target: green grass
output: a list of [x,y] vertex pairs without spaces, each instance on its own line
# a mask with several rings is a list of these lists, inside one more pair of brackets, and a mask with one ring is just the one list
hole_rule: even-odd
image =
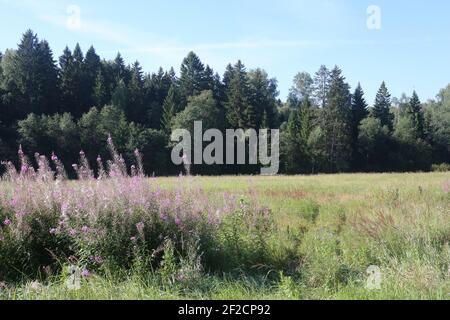
[[[430,173],[426,174],[371,174],[275,177],[192,177],[192,183],[201,185],[213,196],[225,192],[249,197],[260,204],[269,206],[273,212],[277,230],[270,236],[268,252],[274,265],[256,266],[254,270],[240,270],[224,275],[203,274],[201,279],[190,285],[164,285],[160,275],[148,273],[144,276],[132,271],[125,274],[106,276],[94,276],[84,281],[79,291],[68,290],[63,277],[59,276],[38,285],[31,285],[31,280],[26,279],[20,284],[7,284],[0,292],[0,299],[450,299],[450,195],[443,193],[442,186],[450,177],[447,173]],[[382,273],[381,289],[376,290],[366,289],[367,268],[372,265],[378,266]],[[162,178],[158,181],[166,188],[174,188],[178,183],[176,178]]]

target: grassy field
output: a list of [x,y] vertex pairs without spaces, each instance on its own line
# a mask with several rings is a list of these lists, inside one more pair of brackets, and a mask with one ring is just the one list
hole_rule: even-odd
[[[79,290],[68,290],[63,272],[38,281],[26,277],[14,284],[5,282],[0,285],[0,299],[259,299],[450,299],[450,194],[446,193],[444,185],[450,178],[445,172],[424,174],[370,174],[275,177],[189,177],[185,183],[201,187],[212,200],[225,193],[235,195],[237,199],[244,198],[261,206],[267,206],[272,212],[272,226],[265,237],[263,244],[266,254],[259,264],[257,259],[249,266],[237,267],[226,272],[204,271],[189,284],[179,284],[175,281],[165,281],[161,271],[142,272],[134,268],[128,271],[93,273],[83,279]],[[371,265],[379,268],[381,278],[378,287],[367,288],[370,275],[366,272]],[[159,178],[155,180],[165,191],[179,188],[179,178]]]

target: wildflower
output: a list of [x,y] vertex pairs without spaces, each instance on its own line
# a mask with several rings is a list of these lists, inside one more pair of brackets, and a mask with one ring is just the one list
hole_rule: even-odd
[[42,291],[44,287],[43,286],[42,284],[37,281],[33,281],[32,283],[28,285],[28,291],[38,293]]
[[69,231],[69,235],[72,237],[74,237],[77,233],[75,229],[70,229]]
[[136,227],[139,233],[142,233],[145,227],[145,224],[142,222],[141,222],[137,224]]
[[63,217],[64,216],[66,215],[69,208],[69,205],[67,203],[63,203],[61,207],[61,212]]
[[51,159],[53,159],[51,160],[55,162],[58,161],[58,157],[54,154],[56,153],[52,153]]
[[129,239],[133,242],[136,242],[137,241],[137,237],[132,237]]
[[178,226],[180,226],[182,223],[181,219],[177,217],[175,220],[175,224]]
[[56,235],[58,230],[55,228],[51,228],[49,232],[51,235]]
[[11,224],[11,220],[7,218],[7,219],[4,220],[3,224],[6,226],[10,226]]
[[21,166],[21,173],[23,174],[28,172],[29,166],[24,164],[24,165]]
[[90,231],[89,227],[85,226],[83,226],[81,230],[83,234],[84,233],[88,233]]
[[450,192],[450,180],[449,180],[445,182],[443,186],[443,189],[444,193],[449,194]]
[[101,265],[103,263],[103,259],[99,256],[93,256],[91,259],[93,262],[99,265]]
[[81,277],[88,278],[92,275],[90,271],[88,269],[84,268],[81,274],[83,276]]

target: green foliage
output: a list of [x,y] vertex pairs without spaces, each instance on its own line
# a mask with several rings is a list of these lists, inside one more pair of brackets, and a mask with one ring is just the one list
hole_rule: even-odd
[[350,166],[351,154],[351,96],[349,90],[349,86],[345,81],[345,77],[342,76],[342,72],[337,66],[331,72],[329,88],[327,99],[327,103],[322,113],[321,126],[325,138],[325,148],[324,152],[327,159],[328,172],[340,172],[348,170]]
[[436,164],[432,165],[432,171],[435,172],[450,172],[450,164],[446,163],[441,163],[443,164]]
[[362,121],[359,127],[358,146],[358,151],[361,156],[361,159],[363,163],[362,170],[382,171],[384,167],[390,165],[386,162],[390,160],[385,156],[389,153],[390,138],[389,129],[387,126],[383,126],[381,122],[378,118],[370,117],[363,120]]
[[179,113],[173,121],[173,129],[188,129],[193,135],[194,129],[194,121],[202,121],[204,130],[212,128],[222,128],[222,118],[219,109],[211,91],[203,91],[200,95],[191,97],[185,110]]
[[164,132],[169,135],[171,132],[174,119],[176,115],[176,113],[178,109],[177,104],[176,91],[174,86],[171,86],[171,87],[167,96],[164,102],[163,109],[163,114],[161,122],[161,126]]
[[[177,120],[179,126],[186,126],[193,121],[204,119],[204,128],[281,129],[282,173],[297,173],[430,170],[432,164],[447,162],[450,156],[450,86],[441,90],[436,99],[422,104],[415,91],[410,98],[403,94],[400,99],[392,98],[385,83],[380,86],[373,107],[369,111],[362,87],[358,84],[352,96],[341,70],[337,67],[331,70],[322,65],[313,78],[308,72],[300,72],[296,75],[285,103],[278,99],[278,81],[259,68],[247,71],[242,61],[228,65],[222,78],[209,66],[204,64],[196,54],[191,52],[183,59],[178,79],[173,68],[165,71],[161,68],[154,73],[145,73],[138,61],[128,66],[119,52],[113,60],[102,60],[91,46],[85,55],[78,43],[72,51],[66,46],[56,65],[50,45],[28,29],[22,37],[17,49],[7,49],[0,57],[0,159],[18,160],[14,151],[22,141],[27,148],[47,154],[56,151],[65,156],[66,165],[75,160],[70,155],[75,148],[86,150],[92,158],[95,154],[106,155],[102,142],[110,132],[125,158],[131,158],[133,146],[146,146],[148,151],[159,156],[167,155],[168,137]],[[213,174],[254,172],[252,165],[235,168],[215,168],[210,171],[205,167],[199,168],[199,172]],[[196,108],[189,102],[205,93],[210,92],[214,101],[196,101],[197,104],[206,102],[206,109]],[[166,175],[174,172],[171,165],[148,164],[150,170]],[[376,125],[373,121],[364,123],[369,114],[381,123]],[[160,142],[161,131],[166,135],[165,142]],[[71,121],[81,129],[77,134]],[[114,106],[115,110],[108,108],[103,112],[104,106]],[[155,138],[156,142],[142,140]],[[70,122],[66,113],[73,118]],[[365,132],[360,131],[362,124]]]
[[352,132],[353,166],[356,169],[361,169],[363,166],[361,155],[358,151],[359,136],[360,132],[359,129],[362,121],[369,116],[368,106],[364,98],[364,91],[359,83],[352,97],[351,123]]
[[387,126],[390,131],[392,131],[394,126],[393,125],[393,116],[390,111],[391,105],[391,96],[386,86],[385,82],[383,82],[378,92],[377,93],[375,103],[372,112],[372,116],[380,120],[382,126]]

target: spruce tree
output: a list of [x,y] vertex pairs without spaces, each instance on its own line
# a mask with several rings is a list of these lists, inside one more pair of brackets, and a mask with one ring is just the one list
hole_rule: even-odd
[[342,75],[342,71],[336,66],[331,72],[329,89],[327,95],[327,104],[322,113],[322,128],[325,138],[326,147],[324,151],[327,158],[329,171],[332,172],[341,172],[349,169],[352,150],[351,143],[351,95],[349,91],[349,87]]
[[425,122],[424,114],[420,100],[416,92],[417,91],[414,91],[409,103],[408,108],[406,111],[406,116],[408,116],[411,120],[414,126],[417,138],[424,138],[424,134]]
[[286,171],[289,173],[300,173],[300,165],[299,163],[303,154],[302,149],[300,138],[301,126],[301,122],[300,111],[297,109],[292,109],[290,113],[289,119],[287,123],[285,139],[285,152],[284,152]]
[[226,88],[226,95],[227,99],[225,105],[227,113],[227,118],[229,125],[233,128],[250,128],[247,126],[252,124],[254,113],[254,107],[249,104],[249,88],[247,74],[245,67],[241,61],[239,60],[234,66],[229,77],[228,85]]
[[183,105],[187,104],[188,98],[192,96],[196,96],[200,94],[203,90],[207,90],[208,86],[206,83],[205,68],[199,57],[193,52],[190,52],[187,56],[183,61],[181,66],[180,81],[180,91]]
[[[252,106],[254,114],[254,128],[258,129],[262,126],[263,115],[266,114],[267,120],[270,126],[274,122],[274,118],[276,107],[278,92],[276,79],[270,79],[266,71],[258,68],[249,72],[248,75],[250,106]],[[251,124],[250,118],[248,118],[248,123]]]
[[330,72],[325,65],[322,65],[319,70],[315,75],[313,83],[313,93],[315,100],[316,105],[321,108],[325,108],[327,104],[328,94],[330,83]]
[[62,103],[63,107],[62,112],[69,112],[76,118],[80,118],[82,114],[88,111],[90,107],[89,94],[86,81],[84,61],[84,56],[80,46],[77,44],[73,52],[73,54],[67,46],[59,60],[61,69],[60,72],[60,83],[62,98]]
[[56,99],[58,95],[57,89],[57,70],[50,47],[46,41],[39,41],[38,36],[29,29],[23,36],[17,50],[12,58],[13,69],[9,70],[10,74],[6,75],[11,86],[16,87],[18,96],[10,98],[16,102],[14,108],[18,108],[14,112],[19,118],[23,118],[29,113],[33,112],[39,114],[45,113],[48,114],[55,112],[57,103]]
[[143,116],[144,112],[145,112],[143,107],[144,101],[143,102],[144,97],[143,86],[144,84],[142,68],[137,60],[133,65],[131,69],[131,78],[130,82],[128,86],[129,98],[129,102],[128,100],[125,112],[128,120],[133,121],[137,123],[142,123],[146,119]]
[[176,90],[174,85],[172,85],[166,98],[164,102],[163,109],[163,114],[161,122],[161,127],[164,132],[169,135],[171,133],[173,121],[175,117],[177,109],[177,105]]
[[100,58],[97,54],[93,46],[91,46],[87,52],[84,60],[85,90],[87,95],[86,99],[87,107],[90,108],[94,106],[96,102],[94,95],[97,77],[99,72],[101,68],[101,62]]
[[93,96],[94,105],[99,108],[102,108],[109,103],[110,99],[110,96],[107,84],[102,70],[100,69],[96,77]]
[[358,151],[358,142],[359,136],[360,126],[363,120],[367,118],[369,114],[368,106],[364,97],[364,92],[359,82],[352,97],[351,121],[352,139],[353,165],[357,168],[362,168],[362,158]]
[[115,58],[113,64],[114,76],[118,85],[119,81],[120,83],[120,80],[126,80],[126,68],[125,63],[120,53],[118,53]]
[[391,133],[393,130],[393,123],[394,117],[390,110],[391,106],[391,96],[388,90],[384,81],[383,81],[380,88],[377,93],[375,102],[374,106],[372,110],[372,116],[380,120],[382,126],[386,126]]

